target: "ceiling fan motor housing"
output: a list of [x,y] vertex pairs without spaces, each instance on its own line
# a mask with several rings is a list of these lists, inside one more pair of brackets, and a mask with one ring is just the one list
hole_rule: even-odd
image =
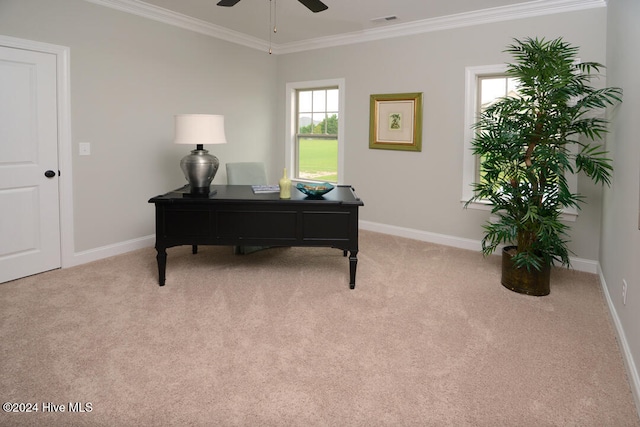
[[[297,0],[310,10],[315,13],[323,11],[329,8],[322,1],[318,0]],[[226,7],[231,7],[238,3],[241,0],[220,0],[216,5]]]

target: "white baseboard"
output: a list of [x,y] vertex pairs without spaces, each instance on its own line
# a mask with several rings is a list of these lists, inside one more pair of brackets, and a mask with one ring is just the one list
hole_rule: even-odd
[[640,415],[640,376],[636,365],[623,328],[610,294],[602,271],[598,264],[598,273],[601,285],[612,320],[613,321],[619,344],[621,348],[623,358],[632,390],[638,414]]
[[155,234],[122,242],[75,253],[67,265],[63,265],[63,268],[71,267],[98,260],[113,256],[123,254],[135,250],[153,246],[155,245]]
[[481,245],[480,241],[424,231],[396,226],[360,220],[358,225],[361,229],[366,230],[422,241],[471,250],[481,250]]
[[[463,238],[402,227],[366,221],[360,221],[359,226],[361,229],[438,244],[470,250],[481,251],[481,242],[477,240]],[[65,268],[70,267],[125,253],[131,251],[147,247],[152,247],[155,243],[155,234],[123,242],[75,253],[72,259],[62,267]],[[598,274],[598,261],[579,258],[571,258],[572,268],[579,271]]]
[[[361,229],[408,238],[412,239],[470,250],[481,251],[481,242],[477,240],[463,238],[401,227],[360,220],[358,225]],[[596,274],[598,273],[598,261],[580,258],[570,257],[571,266],[574,270]]]

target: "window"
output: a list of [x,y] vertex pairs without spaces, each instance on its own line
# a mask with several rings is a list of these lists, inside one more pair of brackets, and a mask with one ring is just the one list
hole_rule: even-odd
[[[487,85],[491,85],[489,78],[499,78],[505,74],[506,70],[506,65],[496,65],[494,66],[489,66],[467,67],[465,74],[465,111],[464,134],[463,169],[463,177],[462,202],[465,202],[473,197],[473,191],[472,184],[479,179],[480,171],[480,160],[475,157],[472,153],[471,142],[474,136],[474,131],[473,126],[477,119],[483,101],[488,102],[486,93],[484,101],[481,91],[482,85],[478,83],[487,78]],[[471,207],[489,209],[488,204],[474,203]],[[494,85],[498,86],[495,80]]]
[[[473,195],[472,184],[480,179],[480,165],[482,160],[473,155],[471,145],[474,135],[473,126],[482,110],[501,97],[517,93],[517,80],[506,76],[506,64],[488,66],[466,67],[465,97],[465,121],[463,163],[463,176],[462,203],[468,201]],[[577,188],[577,176],[573,174],[568,174],[567,180],[573,192]],[[577,215],[575,208],[565,209],[565,219],[574,220]],[[476,202],[471,204],[469,208],[484,209],[490,209],[489,203]]]
[[[501,98],[507,96],[513,96],[517,95],[517,86],[518,82],[515,78],[510,78],[503,73],[495,75],[477,75],[476,88],[477,93],[474,114],[476,118],[488,107]],[[476,156],[475,161],[474,182],[480,182],[482,178],[480,173],[481,169],[482,158]]]
[[337,182],[338,111],[339,91],[337,87],[322,89],[300,89],[296,91],[297,95],[296,133],[297,167],[293,176],[302,180],[307,180]]
[[287,85],[287,109],[288,113],[286,159],[286,166],[292,180],[303,181],[340,183],[342,179],[342,136],[344,132],[342,128],[343,120],[342,116],[343,92],[344,82],[340,80],[294,83]]

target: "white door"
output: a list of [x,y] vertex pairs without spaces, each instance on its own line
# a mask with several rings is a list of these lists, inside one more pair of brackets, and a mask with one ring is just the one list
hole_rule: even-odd
[[0,283],[61,267],[59,190],[58,185],[58,145],[56,79],[56,55],[45,53],[0,46]]

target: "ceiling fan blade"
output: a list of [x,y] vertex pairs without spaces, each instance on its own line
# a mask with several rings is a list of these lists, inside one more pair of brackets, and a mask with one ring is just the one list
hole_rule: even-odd
[[241,0],[222,0],[217,3],[218,6],[230,7],[233,6],[239,2]]
[[322,1],[318,0],[297,0],[301,3],[314,13],[320,12],[329,8],[326,6]]

